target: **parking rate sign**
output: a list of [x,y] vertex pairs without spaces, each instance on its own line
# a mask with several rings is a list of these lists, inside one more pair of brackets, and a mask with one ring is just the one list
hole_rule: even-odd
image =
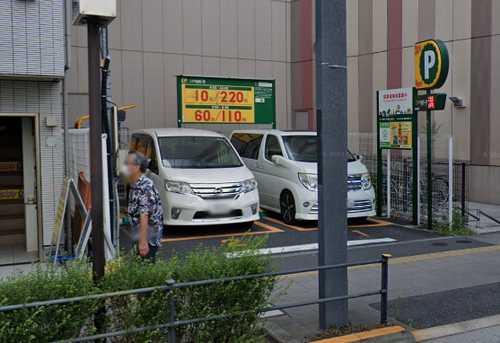
[[415,46],[415,83],[418,90],[434,89],[442,87],[447,79],[449,68],[449,60],[448,51],[445,44],[439,40],[428,40],[417,43]]
[[221,124],[273,124],[275,119],[275,96],[274,81],[211,78],[178,76],[179,118],[180,123]]

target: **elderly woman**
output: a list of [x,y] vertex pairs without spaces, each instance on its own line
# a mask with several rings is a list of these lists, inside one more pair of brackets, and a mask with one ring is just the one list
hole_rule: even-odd
[[154,262],[157,251],[160,246],[160,240],[162,236],[163,220],[163,210],[159,194],[153,183],[153,181],[144,174],[148,167],[148,160],[142,153],[135,151],[129,151],[123,170],[123,174],[128,178],[131,186],[129,195],[128,212],[131,221],[133,238],[137,246],[138,254],[144,259]]

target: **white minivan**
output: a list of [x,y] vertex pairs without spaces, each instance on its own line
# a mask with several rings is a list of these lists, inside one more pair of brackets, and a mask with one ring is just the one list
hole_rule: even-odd
[[[232,143],[248,167],[254,174],[258,183],[261,208],[280,213],[285,223],[292,223],[296,220],[318,220],[318,198],[317,191],[318,187],[317,166],[318,145],[316,132],[307,132],[272,130],[237,130],[232,133],[231,138]],[[367,168],[360,159],[349,153],[348,168],[348,201],[347,205],[349,218],[363,218],[375,215],[375,194]]]
[[150,129],[134,132],[131,137],[130,149],[138,151],[147,156],[150,160],[148,175],[154,182],[160,193],[163,204],[165,225],[184,226],[234,224],[250,227],[254,221],[259,219],[259,199],[256,182],[252,173],[245,165],[227,138],[217,133],[201,130],[178,128],[170,129]]

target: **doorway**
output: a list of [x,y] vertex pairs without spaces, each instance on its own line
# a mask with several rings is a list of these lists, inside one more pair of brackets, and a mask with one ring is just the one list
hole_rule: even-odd
[[0,114],[0,173],[0,265],[11,265],[34,262],[39,258],[39,234],[37,196],[38,191],[37,154],[37,127],[35,115],[8,115]]

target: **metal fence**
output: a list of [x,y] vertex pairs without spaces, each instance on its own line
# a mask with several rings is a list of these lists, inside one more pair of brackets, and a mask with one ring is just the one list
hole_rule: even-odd
[[[350,150],[363,156],[363,162],[367,167],[376,185],[376,177],[382,177],[383,197],[383,214],[392,218],[405,221],[410,221],[414,218],[412,214],[413,208],[413,168],[417,168],[417,164],[413,162],[411,151],[398,150],[392,151],[384,150],[382,160],[382,176],[377,175],[376,137],[370,133],[363,134],[354,133],[349,135],[349,146]],[[466,220],[469,205],[470,183],[470,165],[464,161],[450,159],[453,153],[452,149],[453,141],[450,142],[450,137],[435,137],[433,142],[434,148],[434,155],[432,163],[432,207],[434,220],[442,222],[450,221],[450,212],[454,214],[461,213]],[[420,179],[419,186],[419,201],[418,208],[419,223],[423,223],[427,217],[427,203],[428,199],[427,182],[427,160],[425,144],[425,139],[420,139],[419,168]],[[452,167],[450,171],[450,161],[452,161]],[[389,186],[387,181],[390,176]],[[450,207],[450,198],[452,202]]]
[[[369,260],[352,263],[329,265],[278,272],[270,272],[258,274],[188,282],[177,282],[170,280],[162,286],[91,295],[69,298],[34,302],[25,304],[9,305],[0,307],[0,313],[20,310],[33,309],[49,306],[66,305],[91,300],[103,300],[115,297],[145,295],[158,291],[162,291],[173,294],[174,290],[192,287],[200,287],[223,283],[238,282],[263,278],[270,278],[317,271],[325,271],[343,268],[377,264],[381,264],[381,272],[380,289],[372,291],[327,298],[319,298],[314,300],[284,304],[261,309],[260,313],[287,309],[351,299],[379,295],[381,304],[380,311],[380,324],[387,324],[388,282],[388,267],[390,255],[384,253],[379,259]],[[175,296],[170,296],[168,303],[168,316],[163,324],[139,327],[130,329],[100,333],[90,336],[67,339],[55,342],[84,342],[131,335],[154,330],[166,330],[168,337],[168,342],[173,343],[177,341],[176,328],[183,326],[238,317],[248,312],[224,314],[201,318],[179,319],[176,314],[177,306]]]

